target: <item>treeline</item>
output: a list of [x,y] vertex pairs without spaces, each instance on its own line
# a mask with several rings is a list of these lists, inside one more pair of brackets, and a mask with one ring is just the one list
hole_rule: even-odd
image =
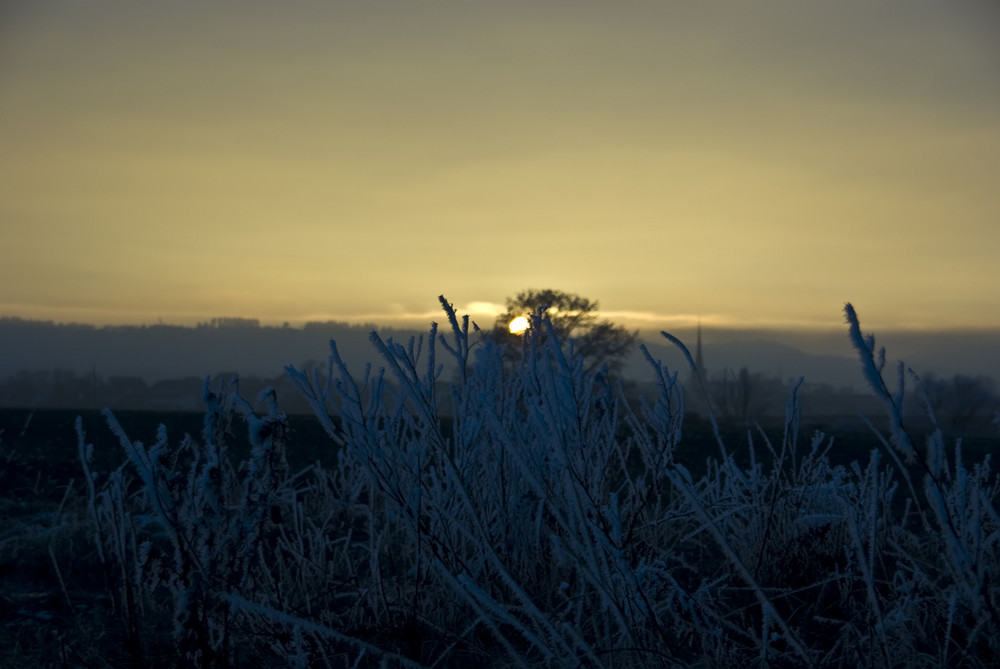
[[[301,364],[305,361],[325,359],[329,351],[329,340],[334,339],[349,358],[358,361],[374,360],[375,355],[368,340],[369,333],[377,327],[371,324],[357,325],[335,321],[306,323],[303,327],[261,325],[256,319],[216,318],[193,327],[160,324],[133,326],[96,326],[84,324],[62,324],[5,317],[0,319],[0,349],[6,354],[0,357],[0,379],[28,370],[68,370],[79,376],[138,376],[148,383],[187,376],[202,376],[209,370],[238,370],[241,374],[267,377],[279,375],[287,364]],[[408,338],[412,332],[378,329],[386,336]]]
[[[171,325],[103,326],[68,324],[0,317],[0,402],[2,407],[47,408],[110,408],[122,410],[202,411],[201,390],[205,375],[228,378],[238,374],[243,394],[250,397],[269,385],[289,401],[283,405],[287,411],[306,411],[305,405],[289,385],[283,370],[290,363],[306,369],[329,354],[329,341],[334,339],[343,358],[352,361],[352,371],[362,375],[365,363],[382,364],[368,337],[376,328],[382,338],[405,342],[421,333],[333,321],[307,323],[302,327],[260,325],[258,319],[219,317],[192,327]],[[791,389],[790,378],[727,366],[705,376],[703,385],[686,378],[688,410],[704,417],[709,411],[732,426],[782,416]],[[945,432],[996,433],[995,418],[1000,402],[994,381],[986,375],[962,374],[943,376],[921,375],[928,402]],[[834,386],[807,374],[799,394],[803,408],[812,416],[878,415],[869,392]],[[633,395],[649,394],[655,390],[639,379],[626,381]],[[906,398],[916,416],[925,416],[920,395],[911,391]],[[630,368],[648,371],[648,365],[641,360]],[[655,356],[668,351],[653,345]],[[449,381],[449,371],[444,372],[441,381]]]
[[[136,375],[102,375],[96,372],[80,373],[66,369],[20,370],[0,380],[0,407],[40,409],[96,409],[164,411],[204,411],[202,397],[205,375],[190,375],[150,382]],[[687,408],[689,413],[705,417],[710,410],[720,422],[731,427],[751,425],[756,421],[768,424],[783,417],[792,386],[776,378],[742,368],[738,371],[726,370],[714,375],[701,386],[690,381],[687,385]],[[944,434],[996,435],[1000,398],[993,380],[988,377],[957,374],[950,377],[928,375],[921,379],[927,400]],[[855,392],[821,383],[804,383],[797,391],[803,412],[814,419],[846,418],[855,424],[858,414],[877,417],[882,409],[869,392]],[[266,387],[275,388],[285,412],[309,414],[311,410],[283,372],[268,376],[221,371],[211,375],[213,379],[227,380],[237,377],[241,394],[252,399]],[[924,397],[914,390],[904,399],[908,415],[923,429],[931,427],[925,417]],[[655,395],[653,384],[626,382],[626,390],[632,398]],[[451,378],[443,374],[440,381],[445,383]],[[450,412],[450,407],[443,406],[442,411]]]
[[[993,378],[985,375],[958,374],[943,376],[927,373],[920,378],[920,390],[910,385],[903,398],[904,408],[914,426],[922,430],[933,429],[927,410],[931,409],[940,429],[947,435],[995,435],[1000,427],[1000,398]],[[776,377],[749,371],[746,366],[738,370],[728,369],[713,375],[700,384],[693,378],[688,381],[689,408],[703,416],[710,412],[727,424],[746,424],[784,415],[785,405],[792,389],[790,384]],[[878,416],[882,410],[869,390],[857,392],[850,388],[837,388],[825,383],[810,383],[807,378],[798,391],[803,413],[812,417],[832,416],[855,417],[859,415]]]
[[[0,407],[39,409],[102,409],[176,412],[181,411],[204,411],[203,394],[205,377],[191,376],[147,382],[139,376],[115,376],[103,377],[97,374],[79,374],[71,370],[21,370],[0,381]],[[289,413],[309,413],[309,407],[289,382],[285,374],[269,377],[223,372],[212,376],[214,388],[216,379],[229,380],[236,377],[241,394],[252,399],[268,386],[274,388],[282,399],[282,408]]]

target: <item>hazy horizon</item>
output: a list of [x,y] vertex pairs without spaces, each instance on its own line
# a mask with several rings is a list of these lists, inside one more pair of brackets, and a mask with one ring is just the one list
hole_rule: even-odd
[[[289,327],[301,329],[307,324],[324,323],[338,323],[353,326],[372,326],[380,328],[426,330],[431,322],[444,323],[446,319],[439,300],[428,301],[428,310],[412,312],[374,312],[358,314],[317,313],[295,319],[278,319],[263,317],[257,314],[228,311],[171,318],[158,317],[147,319],[138,318],[134,315],[118,318],[74,317],[63,310],[60,317],[0,311],[0,319],[46,322],[64,326],[79,325],[97,328],[166,326],[191,327],[210,324],[219,319],[254,322],[261,327]],[[648,311],[623,311],[595,310],[595,316],[652,336],[664,330],[695,331],[698,327],[731,335],[755,336],[761,334],[817,337],[846,335],[846,323],[843,312],[844,302],[836,317],[823,321],[790,318],[779,321],[736,320],[717,314],[659,314]],[[873,322],[881,333],[931,337],[950,334],[1000,334],[1000,325],[962,326],[921,326],[892,325],[879,318],[867,318],[863,309],[856,305],[863,329],[871,330]],[[491,328],[504,308],[502,303],[473,302],[465,304],[452,304],[459,317],[467,316],[484,328]]]
[[[350,368],[360,373],[366,362],[380,363],[367,338],[371,329],[395,338],[426,334],[431,322],[439,323],[439,334],[450,335],[445,314],[440,310],[419,323],[413,320],[389,322],[314,321],[312,332],[305,332],[302,325],[268,323],[249,317],[218,317],[259,323],[259,327],[229,327],[201,329],[214,335],[210,340],[192,340],[199,324],[155,323],[103,325],[23,319],[0,314],[0,346],[19,352],[0,367],[0,373],[8,375],[21,369],[73,368],[78,372],[140,376],[149,380],[230,372],[260,376],[279,376],[287,364],[299,365],[307,360],[324,361],[329,354],[328,339],[335,339]],[[848,339],[846,323],[837,329],[819,330],[718,327],[701,322],[701,333],[707,370],[712,374],[745,366],[753,372],[787,379],[805,375],[807,382],[864,388],[856,355]],[[868,328],[864,313],[860,314],[862,330],[875,335],[877,344],[886,347],[889,364],[901,360],[922,374],[929,371],[941,377],[959,374],[1000,378],[1000,330],[897,331]],[[694,353],[699,325],[678,324],[664,327],[639,329],[640,340],[672,370],[686,374],[687,365],[679,351],[659,334],[662,329],[679,338]],[[651,374],[636,347],[628,357],[626,376],[642,380]],[[122,340],[111,335],[158,331],[156,326],[166,326],[174,339]],[[18,321],[32,329],[52,335],[47,338],[36,333],[25,339],[18,334]],[[483,329],[491,328],[494,318],[475,320]],[[82,326],[87,337],[74,337],[73,326]]]

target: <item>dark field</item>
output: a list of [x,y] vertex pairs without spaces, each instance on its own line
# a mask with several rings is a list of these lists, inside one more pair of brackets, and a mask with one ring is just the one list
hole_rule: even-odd
[[[120,465],[132,472],[124,451],[99,411],[0,409],[0,577],[0,667],[47,666],[122,666],[120,625],[111,613],[111,600],[105,587],[106,579],[92,536],[88,536],[85,485],[74,426],[77,416],[81,417],[87,442],[94,444],[92,469],[100,481]],[[114,413],[130,439],[153,443],[160,423],[166,426],[172,443],[188,434],[200,441],[204,417],[203,413],[123,412]],[[319,459],[331,458],[330,445],[316,419],[306,416],[290,416],[291,440],[297,447],[289,450],[289,467],[296,471]],[[250,451],[247,444],[245,453],[234,447],[233,459],[240,460]]]
[[[124,452],[99,411],[54,409],[0,409],[0,462],[3,466],[0,482],[5,497],[17,490],[43,491],[62,496],[64,487],[73,479],[80,479],[81,471],[74,423],[79,415],[88,441],[94,445],[94,465],[97,471],[107,472],[127,461]],[[879,440],[858,416],[847,416],[799,426],[799,445],[806,449],[817,429],[835,441],[828,454],[833,464],[846,464],[856,460],[866,460],[870,451],[879,447]],[[155,441],[158,426],[163,423],[172,442],[187,434],[200,440],[205,414],[197,412],[115,411],[114,415],[130,438],[149,444]],[[290,468],[296,471],[318,460],[327,463],[336,457],[336,450],[313,415],[289,414],[288,419],[290,430],[287,455]],[[706,457],[720,455],[710,423],[695,417],[686,417],[677,459],[696,471]],[[767,458],[767,450],[756,425],[749,429],[723,425],[719,428],[728,453],[742,463],[749,464],[749,442],[752,437],[759,458]],[[977,463],[1000,444],[998,436],[981,434],[962,437],[964,460]],[[764,432],[774,445],[781,444],[783,425],[763,425]],[[881,416],[868,416],[877,428],[885,429]],[[250,448],[245,438],[246,452],[235,451],[234,456],[244,457]],[[954,444],[954,436],[946,435],[946,444]],[[443,419],[445,434],[449,431],[448,419]],[[238,444],[242,426],[236,426]]]
[[[129,660],[124,648],[127,632],[116,615],[106,585],[109,579],[97,554],[86,511],[86,488],[80,464],[74,422],[80,415],[87,442],[94,444],[92,469],[100,480],[120,466],[132,471],[122,448],[99,412],[60,410],[1,410],[0,423],[0,647],[0,667],[43,666],[121,666]],[[833,464],[866,463],[871,450],[879,448],[879,439],[857,418],[844,418],[833,425],[803,425],[799,430],[797,458],[807,451],[816,429],[835,437],[827,456]],[[336,449],[314,417],[306,415],[288,416],[287,458],[290,472],[296,472],[318,461],[328,467],[336,460]],[[130,438],[152,444],[159,424],[165,425],[172,444],[188,434],[200,443],[204,417],[201,413],[122,412],[114,414]],[[707,422],[688,418],[675,457],[698,477],[705,471],[705,460],[719,457],[719,446]],[[758,428],[726,428],[721,431],[727,452],[742,467],[750,466],[750,440],[757,462],[770,462],[771,455]],[[996,437],[981,436],[963,441],[963,460],[977,463],[998,444]],[[248,456],[250,449],[245,423],[236,421],[230,454],[236,463]],[[174,656],[167,633],[161,647],[146,648],[146,661],[156,665],[171,666]],[[782,443],[783,425],[771,425],[763,430],[776,448]],[[442,433],[450,435],[450,424],[444,424]],[[881,428],[880,417],[871,418]]]

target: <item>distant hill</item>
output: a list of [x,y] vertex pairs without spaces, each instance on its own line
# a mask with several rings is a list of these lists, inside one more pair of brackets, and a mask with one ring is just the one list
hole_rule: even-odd
[[[703,341],[704,362],[710,377],[728,368],[737,371],[745,365],[750,371],[788,379],[804,376],[808,382],[829,384],[837,388],[850,386],[857,390],[864,388],[859,359],[849,342],[845,328],[843,333],[807,333],[721,330],[706,332]],[[985,376],[1000,380],[1000,332],[956,332],[876,332],[876,346],[886,346],[887,365],[895,366],[899,359],[922,375],[931,372],[940,377],[950,378],[954,375]],[[678,370],[683,378],[687,378],[688,366],[679,350],[656,333],[643,333],[642,339],[654,357],[660,357],[671,370]],[[629,373],[642,378],[648,366],[637,353],[629,362]],[[681,338],[694,356],[696,337],[692,331]]]
[[[330,353],[329,340],[336,339],[341,354],[350,367],[361,370],[366,362],[375,360],[377,356],[369,341],[369,333],[375,326],[362,326],[336,322],[310,323],[304,329],[247,325],[211,325],[187,327],[165,325],[97,327],[82,325],[61,325],[48,322],[3,318],[0,323],[0,378],[22,370],[69,370],[79,374],[96,372],[100,376],[137,376],[150,383],[161,380],[228,372],[269,377],[281,374],[286,364],[300,365],[308,361],[326,361]],[[418,332],[379,329],[382,336],[404,341]]]
[[[378,357],[368,338],[374,328],[384,337],[403,342],[427,334],[423,331],[397,330],[338,322],[309,323],[303,328],[262,326],[252,319],[220,319],[195,327],[161,325],[100,327],[0,317],[0,380],[23,370],[65,370],[80,374],[140,377],[147,383],[223,372],[271,378],[282,374],[286,364],[301,365],[309,361],[326,363],[331,338],[350,368],[360,373],[367,362],[378,364]],[[703,355],[710,376],[746,366],[749,371],[785,381],[803,376],[811,383],[825,383],[835,387],[863,388],[858,360],[844,333],[807,334],[783,332],[713,330],[704,332]],[[932,371],[944,377],[959,373],[1000,378],[1000,335],[996,333],[957,332],[953,333],[879,333],[877,343],[887,345],[889,364],[901,358],[920,372]],[[686,379],[689,367],[678,350],[656,333],[640,333],[651,354]],[[641,382],[653,378],[649,367],[637,349],[626,363],[625,374]],[[696,336],[690,331],[681,335],[694,355]],[[438,355],[438,361],[448,363],[447,355]],[[446,325],[440,332],[449,337]]]
[[[753,340],[720,342],[703,346],[704,365],[710,378],[730,370],[737,373],[744,365],[750,371],[778,378],[785,382],[803,376],[810,382],[825,383],[835,387],[861,386],[860,365],[857,359],[845,356],[809,354],[795,347],[770,341]],[[661,359],[671,372],[678,371],[681,379],[687,379],[689,367],[679,350],[670,343],[652,343],[647,341],[646,346],[652,356]],[[647,374],[648,363],[634,356],[629,362],[629,373],[641,379]],[[694,345],[684,342],[691,347],[691,355],[695,354]]]

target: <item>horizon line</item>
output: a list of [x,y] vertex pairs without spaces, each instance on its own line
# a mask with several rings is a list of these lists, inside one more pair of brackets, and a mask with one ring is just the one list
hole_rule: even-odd
[[[12,320],[36,323],[48,323],[58,326],[86,326],[98,329],[121,327],[168,327],[197,328],[218,319],[229,319],[253,322],[260,328],[288,328],[302,330],[308,324],[336,323],[356,327],[372,326],[376,328],[399,329],[422,331],[430,327],[432,322],[439,325],[448,322],[441,309],[420,312],[393,311],[356,314],[316,313],[293,317],[260,318],[251,316],[174,314],[173,321],[158,316],[154,322],[149,316],[123,319],[89,318],[64,320],[13,313],[0,313],[0,321]],[[841,318],[834,322],[805,319],[740,319],[718,314],[663,314],[647,311],[613,310],[596,310],[597,316],[645,333],[655,333],[672,328],[695,329],[699,326],[717,331],[783,332],[804,334],[838,332],[846,327]],[[913,324],[903,324],[896,326],[877,326],[879,332],[938,333],[1000,333],[1000,326],[977,325],[957,325],[949,327],[929,327]],[[473,302],[464,308],[454,307],[459,318],[467,315],[483,329],[490,329],[500,312],[483,308],[502,308],[491,303]]]

